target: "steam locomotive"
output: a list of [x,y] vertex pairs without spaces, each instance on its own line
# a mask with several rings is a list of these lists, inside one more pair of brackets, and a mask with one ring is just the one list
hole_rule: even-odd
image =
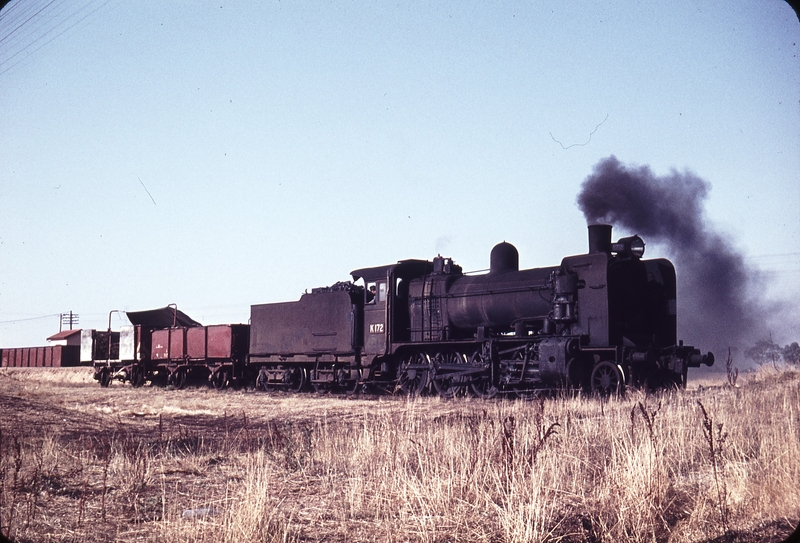
[[506,394],[527,395],[545,389],[570,387],[604,395],[619,393],[629,386],[656,389],[686,386],[688,368],[714,364],[714,356],[677,341],[675,267],[666,259],[642,260],[645,244],[637,235],[613,242],[610,225],[589,226],[589,253],[564,258],[559,266],[520,270],[517,248],[503,241],[491,250],[489,273],[467,274],[450,258],[438,256],[431,260],[405,260],[386,266],[358,269],[351,272],[352,280],[313,290],[294,302],[252,305],[250,324],[202,326],[172,306],[159,310],[126,313],[133,324],[118,331],[86,331],[84,354],[93,361],[96,379],[105,387],[115,378],[137,385],[160,380],[181,388],[192,373],[202,375],[219,388],[232,384],[253,384],[260,390],[373,391],[414,394],[434,391],[445,398],[468,393],[484,397]]

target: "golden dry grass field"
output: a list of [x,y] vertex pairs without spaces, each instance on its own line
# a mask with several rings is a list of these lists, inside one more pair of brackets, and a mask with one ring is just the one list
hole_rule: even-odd
[[17,542],[119,541],[200,542],[324,541],[337,542],[456,541],[519,542],[665,542],[782,541],[800,519],[800,373],[764,370],[740,380],[740,388],[723,387],[724,376],[691,383],[688,390],[649,396],[638,390],[608,401],[565,395],[530,401],[460,399],[283,395],[196,387],[181,391],[148,386],[136,389],[118,383],[104,389],[91,379],[91,369],[26,369],[0,368],[0,528]]

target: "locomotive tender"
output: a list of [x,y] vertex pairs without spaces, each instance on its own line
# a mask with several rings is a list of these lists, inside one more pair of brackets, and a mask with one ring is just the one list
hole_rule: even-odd
[[[612,242],[610,225],[589,225],[589,253],[564,258],[559,266],[520,270],[517,250],[505,241],[492,249],[488,274],[468,275],[449,258],[438,256],[432,260],[404,260],[391,265],[354,270],[351,280],[302,294],[300,301],[252,305],[250,325],[199,326],[175,309],[173,323],[165,323],[163,309],[157,323],[152,312],[129,313],[135,326],[120,331],[119,360],[99,355],[94,361],[96,378],[105,386],[115,377],[137,385],[161,377],[180,388],[190,371],[204,372],[217,388],[232,382],[253,382],[260,389],[356,391],[366,389],[417,394],[430,390],[446,397],[468,392],[487,398],[500,393],[528,394],[540,389],[573,387],[601,394],[620,393],[627,385],[655,389],[686,385],[688,368],[714,364],[714,356],[677,341],[675,267],[666,259],[643,260],[644,242],[637,235]],[[178,313],[187,319],[179,324]]]

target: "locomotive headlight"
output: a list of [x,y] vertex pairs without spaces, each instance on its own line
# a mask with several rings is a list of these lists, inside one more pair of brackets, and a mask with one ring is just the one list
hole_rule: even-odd
[[622,256],[634,257],[639,258],[643,256],[645,249],[645,244],[641,237],[637,235],[629,237],[622,238],[612,245],[611,250],[612,252]]

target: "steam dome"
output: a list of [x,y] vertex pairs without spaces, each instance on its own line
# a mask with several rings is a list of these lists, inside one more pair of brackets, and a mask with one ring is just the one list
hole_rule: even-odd
[[490,274],[504,273],[519,270],[519,255],[517,250],[511,243],[503,242],[496,245],[492,250],[490,256]]

